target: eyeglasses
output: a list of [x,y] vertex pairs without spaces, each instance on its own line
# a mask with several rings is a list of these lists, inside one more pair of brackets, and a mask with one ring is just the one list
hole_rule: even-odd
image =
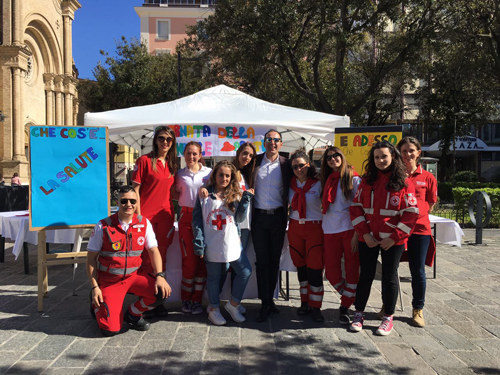
[[159,136],[157,139],[160,143],[167,142],[168,144],[172,143],[173,139],[174,138],[170,137]]
[[281,141],[281,139],[279,138],[274,138],[269,137],[265,138],[265,141],[269,143],[272,143],[274,141],[276,143],[280,143]]
[[339,153],[335,153],[331,155],[327,155],[326,158],[327,161],[331,161],[334,158],[340,158],[341,156],[341,154]]
[[121,204],[124,205],[128,203],[130,201],[131,204],[134,205],[137,203],[137,199],[130,199],[122,198],[120,201]]
[[293,170],[303,169],[307,164],[296,164],[298,165],[294,165],[292,166]]

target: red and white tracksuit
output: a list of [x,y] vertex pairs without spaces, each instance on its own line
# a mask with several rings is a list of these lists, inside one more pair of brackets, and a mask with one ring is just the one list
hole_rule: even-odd
[[379,171],[377,180],[371,185],[363,178],[350,208],[350,215],[354,228],[358,232],[360,241],[364,242],[363,235],[369,233],[378,241],[388,237],[395,241],[394,245],[401,245],[405,243],[413,228],[417,220],[419,211],[417,205],[417,200],[414,187],[410,180],[406,179],[405,182],[407,186],[398,191],[389,191],[386,187],[390,174],[384,174]]
[[[329,204],[323,217],[323,221],[322,226],[324,234],[324,253],[325,275],[327,279],[338,292],[341,296],[341,306],[348,308],[353,304],[355,300],[357,284],[359,279],[359,252],[353,253],[351,243],[353,237],[355,233],[349,214],[349,208],[352,202],[352,198],[346,200],[339,182],[334,202]],[[356,175],[353,179],[353,198],[361,180]],[[345,279],[342,272],[342,258],[344,258]]]
[[103,240],[97,263],[97,280],[102,293],[103,301],[98,308],[94,306],[97,321],[100,328],[109,331],[116,332],[120,331],[123,319],[122,310],[125,294],[130,293],[142,297],[128,308],[132,315],[139,316],[145,311],[149,310],[163,302],[163,298],[157,298],[155,294],[155,277],[138,270],[143,262],[141,258],[145,245],[145,236],[148,222],[139,215],[134,215],[127,232],[122,230],[117,213],[101,221],[103,228]]
[[176,190],[179,194],[179,204],[182,208],[178,221],[179,238],[182,260],[181,300],[186,301],[201,302],[207,279],[207,272],[204,260],[194,253],[192,221],[192,212],[198,195],[198,191],[207,181],[211,173],[211,169],[201,165],[200,170],[195,174],[186,167],[178,171],[175,178]]
[[[324,293],[323,278],[323,239],[321,203],[321,194],[320,196],[321,184],[318,180],[305,194],[306,202],[306,217],[301,219],[298,211],[292,209],[287,233],[289,242],[290,254],[294,265],[297,269],[300,291],[301,302],[308,302],[309,306],[315,308],[321,308]],[[295,194],[294,190],[290,187],[289,194],[289,202],[291,203]],[[301,183],[297,180],[297,187],[300,188],[304,187],[306,183]]]
[[[173,240],[175,234],[174,219],[174,211],[171,199],[170,189],[174,183],[174,176],[168,168],[168,159],[165,166],[159,158],[156,161],[157,172],[153,170],[151,162],[152,154],[150,153],[138,158],[134,167],[134,172],[132,177],[132,181],[140,185],[140,204],[141,214],[150,221],[156,236],[158,243],[158,248],[162,258],[163,267],[165,267],[167,250]],[[153,272],[153,270],[148,253],[144,252],[142,269],[147,273]]]

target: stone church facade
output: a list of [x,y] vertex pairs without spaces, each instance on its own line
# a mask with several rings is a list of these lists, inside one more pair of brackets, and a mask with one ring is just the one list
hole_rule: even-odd
[[24,184],[29,181],[28,152],[28,130],[30,125],[57,125],[72,126],[77,124],[76,118],[78,112],[77,75],[72,56],[72,23],[75,13],[81,6],[77,0],[0,0],[0,18],[2,22],[0,45],[0,170],[7,182],[16,171]]

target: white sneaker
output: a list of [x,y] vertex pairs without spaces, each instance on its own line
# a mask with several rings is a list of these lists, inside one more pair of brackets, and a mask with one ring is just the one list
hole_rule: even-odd
[[226,311],[230,314],[232,318],[235,322],[240,323],[244,322],[246,320],[244,316],[240,313],[239,308],[232,305],[230,304],[232,303],[228,302],[225,305],[225,307]]
[[246,314],[246,308],[240,304],[238,306],[238,310],[242,315]]
[[219,308],[212,308],[208,314],[208,319],[215,325],[219,326],[224,325],[227,323],[223,316],[222,315]]

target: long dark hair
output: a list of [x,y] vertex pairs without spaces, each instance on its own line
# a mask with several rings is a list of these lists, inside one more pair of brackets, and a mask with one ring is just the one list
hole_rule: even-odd
[[157,143],[157,138],[161,132],[166,132],[173,138],[172,145],[167,153],[168,164],[169,170],[172,175],[176,172],[178,167],[177,162],[176,138],[173,130],[167,126],[158,126],[155,130],[153,141],[153,150],[151,153],[151,159],[152,167],[153,171],[157,172],[156,162],[158,158],[159,149]]
[[310,178],[316,179],[316,173],[317,175],[316,168],[313,162],[312,164],[310,160],[304,149],[299,149],[292,154],[290,158],[290,162],[291,164],[294,159],[302,158],[307,163],[309,163],[308,171],[307,175],[309,179]]
[[[249,187],[252,188],[254,187],[254,176],[253,176],[255,168],[256,162],[256,150],[253,144],[248,142],[241,145],[238,149],[233,163],[238,171],[242,174]],[[241,167],[239,160],[240,155],[246,147],[250,147],[253,152],[253,156],[251,161],[245,166]]]
[[383,148],[388,148],[392,158],[392,162],[388,169],[391,175],[386,186],[387,190],[399,191],[406,186],[405,182],[406,176],[406,169],[402,160],[400,153],[392,143],[385,141],[374,143],[369,153],[368,157],[363,164],[365,172],[364,177],[369,185],[373,185],[377,179],[379,169],[376,167],[374,159],[374,151]]
[[238,179],[236,174],[237,172],[236,167],[230,161],[224,160],[217,163],[214,168],[210,176],[209,181],[206,187],[214,186],[215,188],[216,182],[216,177],[218,170],[222,167],[226,167],[230,169],[231,173],[231,179],[229,185],[225,188],[224,197],[226,201],[225,203],[228,208],[233,212],[235,212],[235,203],[241,199],[241,191]]
[[329,152],[332,152],[340,154],[342,163],[339,169],[340,177],[340,187],[344,196],[346,200],[350,200],[353,196],[353,181],[354,171],[351,165],[347,161],[342,151],[338,148],[334,146],[329,146],[325,151],[322,157],[320,176],[322,191],[322,195],[327,180],[333,171],[333,169],[328,165],[327,156]]

